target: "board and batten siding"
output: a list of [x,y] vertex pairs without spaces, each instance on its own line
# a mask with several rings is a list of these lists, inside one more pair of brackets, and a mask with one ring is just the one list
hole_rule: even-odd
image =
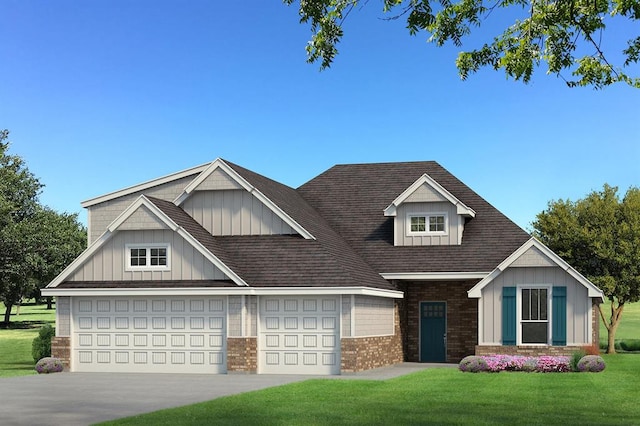
[[[150,230],[138,231],[128,230],[118,232],[108,241],[84,264],[70,277],[68,281],[143,281],[166,280],[224,280],[229,278],[208,260],[190,244],[177,234],[170,230]],[[170,269],[165,271],[126,271],[126,244],[152,244],[162,243],[170,245]]]
[[[546,266],[538,267],[509,267],[482,290],[482,296],[479,300],[479,310],[482,314],[480,340],[479,345],[500,345],[502,341],[502,287],[512,287],[534,285],[565,286],[567,290],[566,301],[567,324],[566,339],[568,345],[577,345],[586,344],[590,341],[591,302],[586,288],[563,270],[557,266],[551,267]],[[532,259],[536,254],[532,253]]]
[[97,239],[118,216],[142,194],[169,201],[172,201],[178,197],[186,187],[197,175],[195,174],[180,179],[120,197],[88,207],[88,224],[89,232],[88,239],[90,244]]
[[245,190],[213,190],[209,191],[196,191],[183,203],[182,208],[201,225],[214,236],[263,235],[284,235],[297,234],[294,230],[253,195]]
[[[399,246],[419,246],[442,245],[458,245],[462,237],[463,225],[463,218],[457,214],[456,207],[448,202],[413,202],[409,203],[405,202],[398,207],[395,222],[395,244]],[[445,213],[447,216],[448,229],[446,234],[421,235],[413,236],[408,235],[408,215],[422,213]]]

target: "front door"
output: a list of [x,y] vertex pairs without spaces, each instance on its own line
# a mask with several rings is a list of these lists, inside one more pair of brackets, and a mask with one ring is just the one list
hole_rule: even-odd
[[420,362],[446,362],[446,302],[421,302],[420,307]]

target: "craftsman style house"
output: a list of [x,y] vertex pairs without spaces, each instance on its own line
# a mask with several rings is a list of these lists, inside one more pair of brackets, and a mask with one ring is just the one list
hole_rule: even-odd
[[364,164],[335,166],[295,190],[225,160],[221,159],[83,202],[88,211],[89,247],[41,292],[56,297],[56,336],[53,342],[53,355],[64,359],[72,371],[228,373],[232,372],[330,374],[358,371],[405,361],[424,362],[455,362],[473,353],[569,353],[574,347],[598,341],[596,306],[602,299],[602,292],[544,245],[538,242],[435,162]]

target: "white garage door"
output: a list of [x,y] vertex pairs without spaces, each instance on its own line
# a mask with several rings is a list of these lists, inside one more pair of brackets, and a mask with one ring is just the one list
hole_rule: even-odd
[[338,297],[260,297],[259,373],[277,374],[340,374],[339,310]]
[[218,297],[168,298],[164,297],[144,298],[77,298],[73,299],[72,313],[73,321],[72,346],[73,350],[72,359],[73,371],[110,372],[210,373],[226,373],[226,298]]

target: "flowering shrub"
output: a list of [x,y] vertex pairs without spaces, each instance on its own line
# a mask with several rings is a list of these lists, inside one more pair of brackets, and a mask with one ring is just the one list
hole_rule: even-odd
[[46,374],[51,373],[62,372],[64,368],[64,365],[60,359],[51,357],[46,357],[41,359],[37,362],[35,367],[36,371],[40,374]]
[[474,372],[488,371],[488,367],[486,362],[483,357],[477,356],[467,356],[460,361],[459,366],[460,371],[467,372]]
[[473,372],[486,371],[490,372],[511,371],[542,372],[564,372],[571,371],[568,356],[551,356],[531,357],[515,355],[489,355],[487,356],[470,356],[463,359],[459,365],[459,369],[464,372]]
[[604,370],[606,366],[603,358],[597,355],[587,355],[582,358],[578,363],[577,369],[581,372],[600,372]]

